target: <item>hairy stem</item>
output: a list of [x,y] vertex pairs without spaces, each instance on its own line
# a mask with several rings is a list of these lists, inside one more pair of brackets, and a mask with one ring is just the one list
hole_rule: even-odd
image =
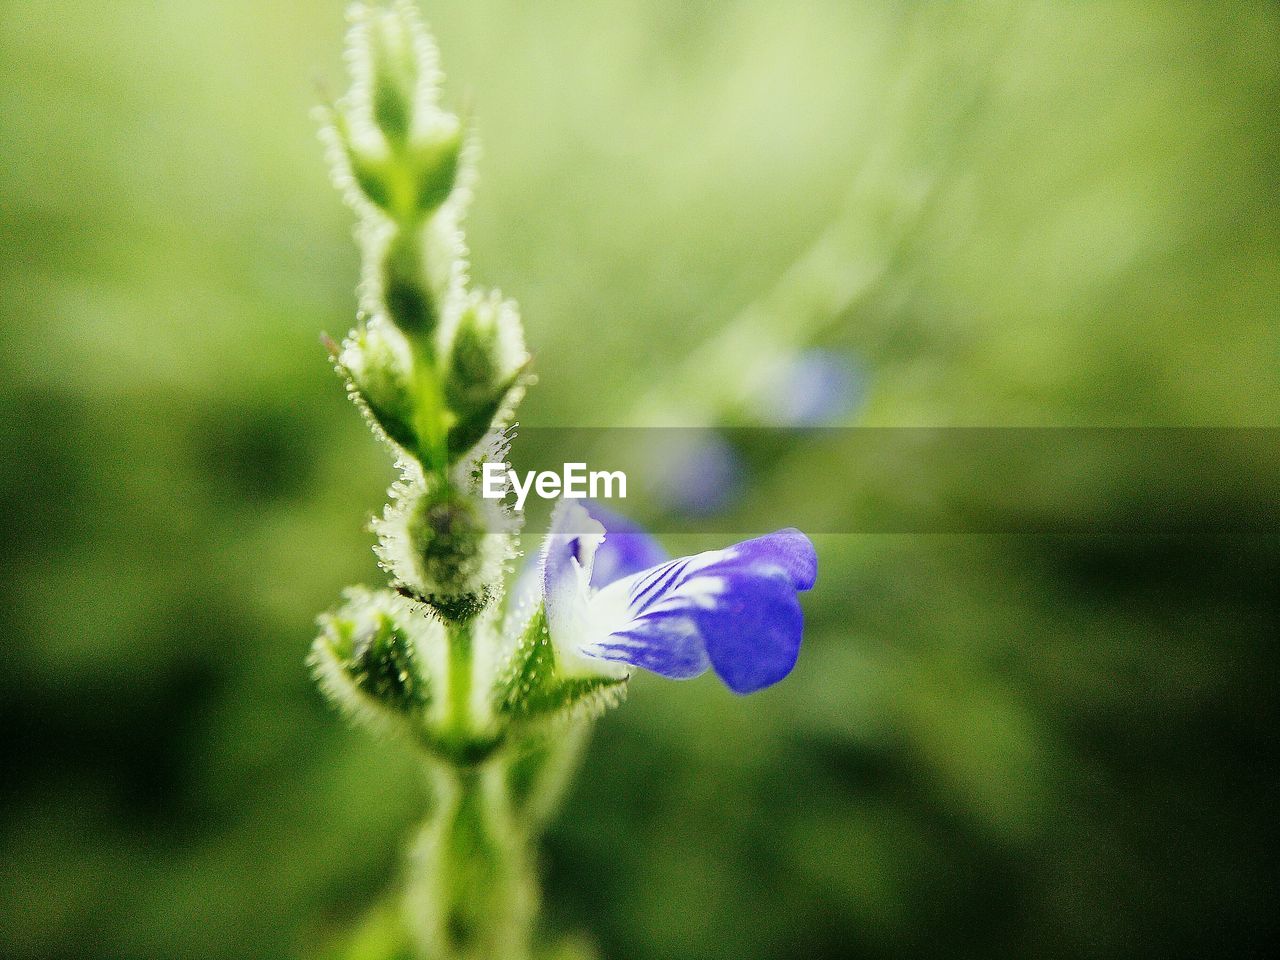
[[428,770],[432,791],[432,809],[421,831],[411,863],[406,907],[420,951],[426,960],[525,960],[529,955],[535,896],[528,835],[515,825],[505,760],[500,757],[477,766],[466,768],[429,760]]

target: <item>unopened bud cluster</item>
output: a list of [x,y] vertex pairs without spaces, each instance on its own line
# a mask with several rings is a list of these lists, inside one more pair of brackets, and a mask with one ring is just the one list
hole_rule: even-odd
[[523,387],[528,361],[517,307],[494,292],[467,290],[466,251],[459,224],[468,200],[467,175],[471,160],[463,122],[440,107],[437,54],[411,3],[399,2],[387,8],[354,7],[348,59],[354,81],[350,94],[326,112],[326,131],[337,179],[360,218],[358,234],[363,260],[360,321],[335,352],[335,363],[376,430],[397,448],[405,472],[384,518],[378,522],[379,555],[398,588],[431,605],[444,619],[466,621],[480,613],[510,551],[500,516],[487,516],[472,494],[468,458],[506,420]]

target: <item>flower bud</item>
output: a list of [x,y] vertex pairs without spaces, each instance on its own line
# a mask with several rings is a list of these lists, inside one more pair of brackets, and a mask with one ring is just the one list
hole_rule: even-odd
[[323,690],[332,701],[354,717],[376,726],[393,727],[398,719],[418,715],[429,708],[433,694],[419,646],[422,642],[444,644],[441,625],[413,614],[404,599],[389,591],[375,592],[356,587],[346,593],[343,607],[320,618],[321,632],[313,645],[310,663]]
[[450,347],[445,386],[446,401],[455,419],[449,435],[449,451],[456,457],[465,453],[489,431],[528,363],[519,318],[513,305],[495,295],[473,299],[461,316]]
[[333,137],[341,148],[343,160],[360,192],[372,203],[400,223],[412,223],[433,212],[448,199],[457,179],[463,140],[462,125],[457,117],[442,111],[438,105],[438,58],[433,44],[411,3],[397,2],[386,8],[354,7],[348,52],[355,83],[332,125]]
[[363,136],[358,136],[347,117],[338,109],[325,109],[320,113],[328,123],[322,131],[322,137],[329,146],[331,162],[339,185],[348,192],[349,198],[358,196],[386,212],[393,211],[393,179],[390,169],[390,160],[384,144],[380,143],[376,132],[366,128]]
[[492,585],[500,581],[504,562],[509,558],[511,546],[505,531],[509,523],[492,503],[467,497],[451,483],[434,475],[428,480],[415,472],[392,488],[392,502],[374,526],[379,539],[377,551],[384,567],[394,576],[402,590],[431,605],[445,620],[464,621],[473,618],[491,598]]
[[418,231],[411,229],[396,229],[383,249],[379,267],[379,278],[383,302],[390,318],[404,333],[426,343],[438,323],[438,313],[434,297],[426,281],[427,273]]
[[451,114],[438,113],[430,131],[415,137],[405,156],[411,172],[412,195],[407,198],[407,207],[413,214],[426,215],[442,206],[452,192],[457,181],[463,144],[463,129],[459,118]]
[[411,388],[412,374],[412,361],[410,348],[403,335],[383,318],[376,318],[371,323],[352,332],[343,345],[337,364],[348,376],[351,387],[370,417],[394,443],[411,452],[416,451],[417,439],[414,427],[414,396]]
[[371,118],[390,143],[402,143],[409,137],[419,106],[432,106],[436,54],[424,34],[412,6],[398,2],[387,8],[356,7],[353,11],[352,56],[367,88]]
[[458,181],[464,139],[461,121],[454,115],[435,110],[428,130],[390,152],[376,130],[365,128],[363,137],[357,133],[350,118],[336,110],[325,112],[329,124],[323,134],[331,147],[331,160],[345,186],[348,177],[357,194],[397,222],[412,226],[439,209],[448,199]]

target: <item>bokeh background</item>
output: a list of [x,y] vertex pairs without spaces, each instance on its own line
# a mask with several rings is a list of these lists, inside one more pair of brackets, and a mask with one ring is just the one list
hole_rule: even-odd
[[[328,183],[309,107],[342,86],[340,0],[3,1],[0,5],[0,503],[0,955],[9,958],[275,958],[311,954],[387,888],[422,800],[416,772],[399,750],[345,729],[312,691],[302,663],[316,615],[350,582],[377,580],[364,526],[392,473],[329,370],[317,334],[350,326],[357,266],[349,215]],[[476,278],[520,299],[540,378],[520,418],[538,426],[605,426],[685,418],[743,423],[758,356],[819,346],[854,358],[866,380],[851,425],[1280,426],[1280,125],[1280,8],[1275,4],[686,0],[434,0],[425,11],[442,44],[453,101],[472,103],[486,146],[470,232]],[[1058,535],[831,535],[818,538],[822,568],[799,668],[784,685],[742,701],[707,678],[684,685],[638,678],[627,706],[604,719],[545,853],[549,928],[593,940],[607,958],[1252,957],[1275,935],[1277,484],[1264,469],[1226,492],[1160,466],[1114,479],[1100,463],[1091,515],[1132,514],[1175,479],[1210,516],[1225,496],[1238,523],[1138,534],[1099,527]],[[854,487],[830,509],[855,514],[875,497]],[[803,483],[773,483],[778,503],[806,501]]]

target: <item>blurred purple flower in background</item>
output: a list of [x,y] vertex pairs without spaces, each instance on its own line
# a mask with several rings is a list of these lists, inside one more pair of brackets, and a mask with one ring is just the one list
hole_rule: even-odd
[[[863,365],[851,353],[815,347],[781,359],[765,377],[763,383],[746,404],[746,412],[758,427],[802,429],[835,426],[845,421],[865,402],[868,376]],[[745,489],[750,467],[741,449],[721,430],[709,428],[671,431],[662,436],[662,448],[650,459],[654,466],[650,492],[670,511],[691,517],[707,517],[727,511],[736,505]]]
[[836,425],[858,409],[866,399],[867,373],[863,365],[850,353],[824,348],[812,348],[791,356],[777,366],[754,399],[751,410],[763,424],[781,427],[815,427]]
[[654,465],[651,491],[658,501],[674,512],[694,517],[710,516],[728,509],[738,501],[745,485],[747,466],[739,450],[721,432],[710,429],[682,429],[662,432],[662,450],[651,461]]

